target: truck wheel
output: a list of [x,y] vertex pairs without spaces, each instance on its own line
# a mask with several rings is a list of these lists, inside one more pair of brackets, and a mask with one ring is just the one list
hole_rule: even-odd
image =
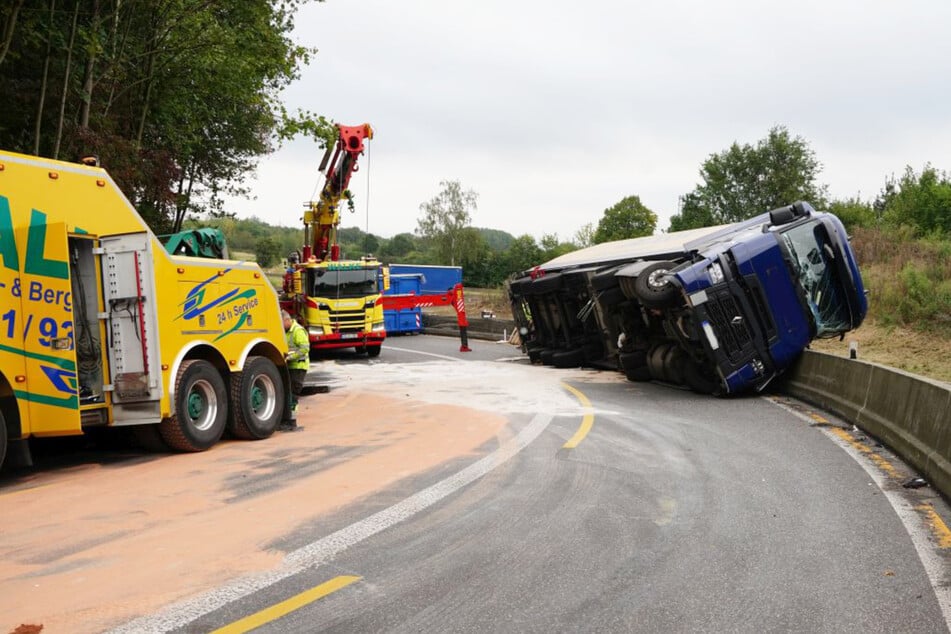
[[198,359],[183,362],[177,376],[175,394],[175,414],[159,423],[159,430],[164,441],[173,449],[186,452],[195,452],[207,450],[219,440],[225,430],[227,415],[227,394],[223,379],[214,366],[207,361]]
[[131,427],[132,435],[135,444],[144,450],[151,453],[166,453],[170,451],[170,448],[161,435],[158,425],[151,424],[145,425],[136,425]]
[[713,374],[692,360],[688,360],[684,365],[683,373],[684,377],[684,384],[693,391],[702,394],[709,394],[718,395],[721,390],[720,383]]
[[634,282],[634,289],[637,297],[646,308],[665,308],[673,304],[679,295],[679,291],[677,287],[666,279],[666,274],[677,265],[670,262],[656,262],[646,267],[637,277]]
[[577,348],[569,350],[556,352],[552,356],[551,364],[557,368],[563,368],[578,367],[582,365],[585,359],[585,354],[583,349]]
[[230,409],[231,415],[228,422],[228,429],[236,437],[248,440],[255,440],[267,438],[273,434],[283,415],[285,395],[283,383],[279,372],[273,362],[266,357],[254,356],[248,358],[242,372],[232,374],[230,389]]
[[675,345],[671,344],[663,357],[662,366],[667,381],[680,385],[684,385],[684,368],[687,358],[682,349]]
[[2,469],[7,449],[8,439],[6,424],[1,410],[0,413],[0,469]]
[[638,382],[650,381],[652,379],[647,363],[647,352],[644,350],[636,350],[632,352],[619,353],[619,362],[623,372],[628,380]]
[[382,345],[377,345],[373,346],[367,346],[366,351],[369,358],[378,357],[380,354],[382,349]]

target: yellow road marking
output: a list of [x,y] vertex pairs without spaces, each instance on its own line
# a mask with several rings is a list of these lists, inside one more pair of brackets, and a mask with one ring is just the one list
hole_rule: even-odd
[[893,465],[887,460],[863,443],[854,439],[847,430],[837,427],[831,427],[830,431],[861,453],[868,459],[875,464],[890,477],[894,479],[902,478]]
[[304,606],[341,589],[361,579],[359,576],[345,576],[337,577],[277,604],[216,630],[211,634],[242,634],[282,617]]
[[581,392],[572,386],[563,383],[562,386],[576,396],[580,402],[587,410],[583,418],[580,426],[573,436],[562,446],[566,449],[572,449],[578,446],[584,439],[589,432],[593,424],[594,416],[591,412],[591,403],[587,397]]
[[951,548],[951,531],[941,518],[930,505],[923,504],[915,507],[915,509],[923,513],[930,528],[938,543],[938,547],[944,549]]

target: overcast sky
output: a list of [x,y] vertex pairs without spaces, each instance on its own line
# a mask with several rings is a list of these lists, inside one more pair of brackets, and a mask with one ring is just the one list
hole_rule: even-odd
[[[836,197],[874,198],[889,175],[930,164],[951,171],[951,4],[948,0],[697,1],[517,0],[329,0],[304,7],[297,16],[296,41],[320,50],[284,96],[289,110],[302,107],[347,125],[370,122],[376,133],[350,186],[356,197],[356,213],[343,212],[341,226],[357,226],[384,237],[415,230],[421,204],[439,194],[441,180],[456,180],[479,195],[472,225],[539,237],[551,232],[568,241],[585,223],[597,223],[604,210],[628,195],[636,195],[659,216],[658,229],[666,229],[681,196],[697,186],[702,161],[734,143],[756,143],[776,124],[807,140],[823,167],[819,180]],[[298,226],[303,206],[324,182],[316,169],[322,154],[312,140],[295,140],[261,161],[257,174],[247,180],[257,199],[231,201],[230,209],[241,217],[256,216],[275,225]]]

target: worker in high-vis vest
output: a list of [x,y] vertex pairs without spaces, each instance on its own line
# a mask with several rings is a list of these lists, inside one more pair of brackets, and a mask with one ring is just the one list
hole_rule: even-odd
[[283,325],[289,350],[286,357],[291,383],[291,412],[296,415],[298,397],[302,392],[304,381],[309,365],[309,357],[310,343],[307,331],[286,311],[282,311]]

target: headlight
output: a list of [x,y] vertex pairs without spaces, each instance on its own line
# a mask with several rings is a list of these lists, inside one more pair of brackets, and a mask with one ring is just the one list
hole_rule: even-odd
[[710,278],[712,284],[716,285],[722,282],[725,277],[721,266],[718,262],[714,262],[708,269],[708,274]]
[[385,326],[384,322],[376,322],[378,323],[374,323],[372,327],[372,331],[376,332],[385,330]]

